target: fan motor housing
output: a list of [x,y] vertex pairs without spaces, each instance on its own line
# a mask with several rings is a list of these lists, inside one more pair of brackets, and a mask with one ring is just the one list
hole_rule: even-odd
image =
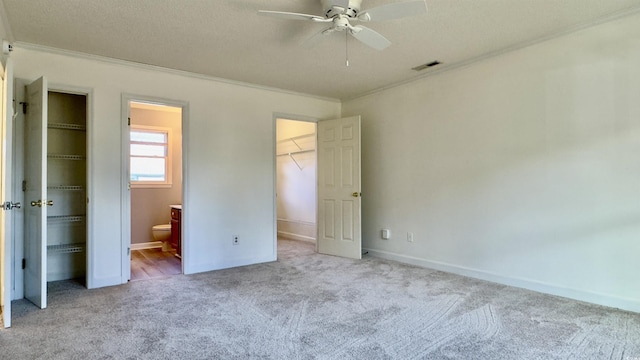
[[349,17],[353,18],[357,17],[359,12],[361,8],[361,4],[362,0],[350,0],[348,9],[342,12],[334,7],[338,5],[336,5],[333,0],[322,0],[322,5],[324,13],[326,18],[332,18],[338,15],[343,14]]

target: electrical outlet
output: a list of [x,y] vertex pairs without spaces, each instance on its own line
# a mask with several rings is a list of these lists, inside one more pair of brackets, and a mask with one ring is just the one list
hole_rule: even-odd
[[407,232],[407,241],[413,243],[414,241],[414,233],[412,232]]
[[390,230],[388,229],[382,229],[381,232],[381,238],[384,240],[389,240],[390,238]]
[[239,235],[233,235],[233,245],[239,245]]

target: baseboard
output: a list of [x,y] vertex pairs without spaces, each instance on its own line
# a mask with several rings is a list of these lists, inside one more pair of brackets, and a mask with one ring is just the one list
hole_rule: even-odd
[[306,221],[277,218],[277,235],[285,238],[304,241],[311,242],[315,243],[315,239],[317,232],[317,226],[315,222],[306,222]]
[[278,238],[284,238],[294,240],[304,241],[314,243],[316,243],[316,238],[298,234],[282,231],[277,231]]
[[153,241],[155,242],[136,243],[132,243],[131,246],[131,250],[140,250],[144,249],[161,248],[162,246],[162,242],[160,241]]
[[524,278],[513,277],[509,277],[494,273],[476,269],[435,261],[384,251],[372,249],[362,249],[372,256],[441,271],[511,286],[548,294],[615,308],[640,313],[640,301],[637,299],[626,298],[599,293],[569,288],[552,284]]

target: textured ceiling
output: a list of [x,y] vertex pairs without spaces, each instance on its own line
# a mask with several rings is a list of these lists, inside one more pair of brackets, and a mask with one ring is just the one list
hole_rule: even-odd
[[[436,60],[443,62],[439,67],[453,66],[505,49],[527,43],[640,8],[640,0],[427,0],[429,11],[426,15],[399,20],[366,24],[392,41],[392,46],[382,51],[370,49],[352,38],[348,38],[349,67],[345,66],[345,34],[333,34],[311,50],[299,44],[325,25],[310,22],[276,19],[256,15],[258,9],[321,14],[320,0],[27,0],[0,0],[8,26],[13,41],[40,45],[164,67],[233,80],[332,98],[347,99],[387,86],[421,76],[426,73],[411,71],[412,67]],[[363,9],[398,1],[391,0],[363,0]]]

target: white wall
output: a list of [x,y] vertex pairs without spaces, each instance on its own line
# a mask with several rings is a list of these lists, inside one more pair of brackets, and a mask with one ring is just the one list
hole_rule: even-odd
[[[316,123],[282,119],[278,119],[276,135],[277,143],[276,152],[279,154],[296,153],[291,156],[283,155],[277,157],[277,194],[278,236],[300,240],[315,242],[317,230],[316,223],[316,151]],[[313,150],[308,152],[294,153],[300,150]],[[304,136],[304,137],[291,140],[289,139]]]
[[[122,143],[121,94],[128,93],[189,102],[189,118],[183,134],[186,145],[187,170],[183,184],[187,189],[183,222],[185,228],[184,271],[190,273],[275,260],[275,206],[274,113],[286,113],[318,118],[334,118],[340,114],[340,102],[186,76],[123,64],[70,56],[23,47],[15,50],[11,56],[15,62],[16,77],[34,79],[45,74],[50,82],[93,89],[92,121],[90,125],[91,191],[89,209],[94,219],[90,236],[93,246],[90,262],[91,287],[112,285],[122,282],[121,203],[121,188],[123,173],[121,154]],[[232,246],[233,234],[240,235],[240,245]]]
[[[607,305],[640,311],[640,118],[640,18],[639,14],[584,30],[477,63],[344,103],[343,116],[362,114],[363,164],[363,244],[372,254]],[[391,228],[394,237],[386,242],[379,235],[382,227]],[[406,232],[415,232],[415,243],[406,242]]]

